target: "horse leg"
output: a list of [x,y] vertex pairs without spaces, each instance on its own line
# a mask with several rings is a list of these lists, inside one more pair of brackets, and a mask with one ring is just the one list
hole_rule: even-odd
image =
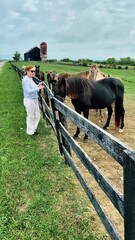
[[103,128],[104,129],[108,129],[110,121],[112,114],[113,111],[112,108],[111,104],[108,108],[107,106],[108,113],[108,117],[106,123]]
[[49,84],[49,89],[51,89],[51,81],[50,76],[47,76],[48,86]]
[[[86,119],[88,119],[89,115],[89,111],[90,110],[87,109],[83,110],[83,114]],[[84,140],[82,141],[87,142],[88,140],[88,136],[85,132]]]
[[96,116],[100,118],[99,119],[98,122],[102,122],[103,120],[103,116],[102,109],[96,109]]
[[76,132],[73,136],[74,139],[77,139],[80,133],[80,130],[78,126],[76,129]]
[[99,122],[102,122],[103,120],[103,113],[101,108],[100,111],[100,118]]
[[[73,136],[74,139],[77,139],[80,133],[80,130],[78,126],[76,129],[76,132]],[[79,110],[79,109],[75,107],[75,111],[80,114],[81,114],[81,110]]]
[[49,89],[51,89],[51,84],[49,79]]

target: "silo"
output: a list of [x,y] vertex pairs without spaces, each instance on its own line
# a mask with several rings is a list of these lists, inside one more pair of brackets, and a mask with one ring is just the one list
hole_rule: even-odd
[[47,61],[47,43],[45,42],[41,42],[40,47],[40,55],[41,61]]

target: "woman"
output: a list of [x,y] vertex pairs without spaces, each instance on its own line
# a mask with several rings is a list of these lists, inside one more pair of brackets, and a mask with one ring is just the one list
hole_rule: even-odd
[[40,111],[38,101],[38,94],[39,90],[43,88],[42,82],[40,82],[37,86],[33,80],[33,78],[35,75],[35,67],[32,65],[28,65],[30,66],[26,66],[25,71],[25,75],[22,80],[22,84],[24,96],[24,105],[26,109],[27,114],[26,125],[27,125],[26,132],[29,135],[33,135],[38,134],[37,129],[39,123],[40,117]]

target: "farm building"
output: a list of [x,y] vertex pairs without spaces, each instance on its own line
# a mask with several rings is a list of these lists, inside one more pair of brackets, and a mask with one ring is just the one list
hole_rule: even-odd
[[41,61],[47,61],[47,43],[46,42],[42,42],[40,45],[40,53]]
[[29,50],[25,53],[24,54],[24,60],[27,61],[40,61],[41,60],[40,55],[40,47],[39,49],[36,45],[36,47],[34,47]]

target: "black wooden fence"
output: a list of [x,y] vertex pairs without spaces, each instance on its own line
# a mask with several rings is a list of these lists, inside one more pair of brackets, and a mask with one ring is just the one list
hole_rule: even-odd
[[[135,151],[130,148],[107,132],[103,130],[93,123],[77,113],[60,101],[54,97],[47,84],[44,83],[45,92],[45,96],[40,103],[40,105],[44,105],[44,108],[40,108],[44,111],[43,117],[44,115],[47,119],[52,127],[57,137],[60,153],[64,155],[65,162],[69,164],[80,182],[86,193],[89,199],[93,205],[96,211],[104,225],[112,240],[123,239],[120,235],[110,219],[100,204],[98,200],[93,192],[86,182],[78,168],[75,163],[71,153],[71,149],[75,152],[81,162],[96,181],[100,187],[104,192],[124,219],[124,240],[135,240]],[[67,129],[67,125],[66,121],[67,117],[70,120],[99,145],[114,159],[123,167],[124,190],[124,194],[122,195],[103,174],[84,151],[70,135]],[[12,67],[16,70],[21,78],[22,75],[22,71],[11,63]]]

